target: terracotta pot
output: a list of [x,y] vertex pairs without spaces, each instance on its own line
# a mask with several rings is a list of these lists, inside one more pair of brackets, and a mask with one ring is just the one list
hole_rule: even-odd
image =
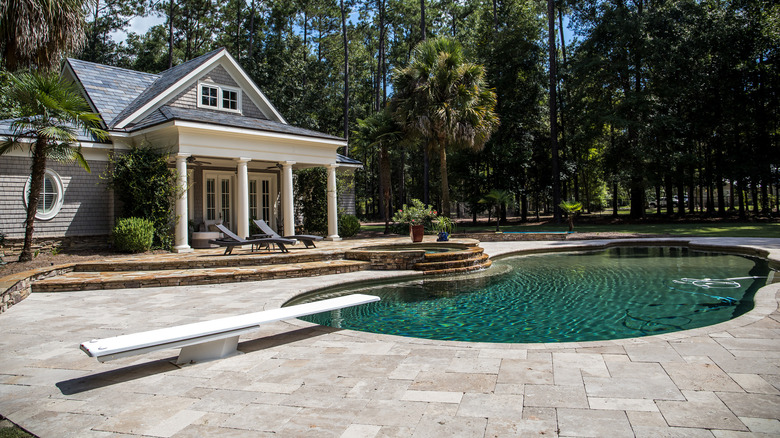
[[422,242],[424,234],[424,225],[410,225],[410,235],[413,243],[414,242]]

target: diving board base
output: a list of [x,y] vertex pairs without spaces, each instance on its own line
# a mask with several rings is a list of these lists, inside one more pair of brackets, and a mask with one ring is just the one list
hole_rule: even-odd
[[200,363],[233,356],[244,353],[237,351],[239,336],[233,336],[233,337],[221,339],[183,347],[175,364],[179,365],[188,364]]

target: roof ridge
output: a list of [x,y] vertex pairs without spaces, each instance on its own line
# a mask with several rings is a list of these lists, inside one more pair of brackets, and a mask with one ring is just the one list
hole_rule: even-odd
[[201,60],[201,58],[209,58],[218,52],[222,50],[226,50],[227,49],[223,46],[219,48],[203,54],[199,56],[184,62],[180,64],[175,65],[157,74],[160,76],[162,76],[171,71],[178,68],[195,62]]

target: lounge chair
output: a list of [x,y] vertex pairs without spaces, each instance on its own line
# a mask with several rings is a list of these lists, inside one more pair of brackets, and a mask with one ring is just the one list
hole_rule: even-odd
[[258,226],[263,233],[270,236],[274,238],[293,239],[302,241],[305,244],[306,248],[312,247],[316,247],[313,241],[319,241],[323,239],[323,237],[314,235],[299,235],[285,236],[283,237],[276,233],[264,220],[260,219],[254,219],[254,223]]
[[240,237],[232,232],[224,226],[220,224],[216,224],[216,226],[219,230],[227,238],[209,240],[210,243],[226,247],[224,254],[225,255],[231,254],[234,246],[252,245],[252,251],[257,247],[265,247],[270,250],[272,244],[278,247],[281,252],[285,253],[289,252],[285,246],[286,245],[293,245],[298,242],[293,239],[289,239],[278,237],[251,239],[248,240]]

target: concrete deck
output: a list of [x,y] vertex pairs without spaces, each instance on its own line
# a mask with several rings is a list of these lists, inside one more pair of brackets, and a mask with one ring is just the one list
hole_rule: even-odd
[[[179,352],[171,350],[101,364],[77,349],[82,341],[273,308],[304,291],[354,281],[412,274],[405,272],[364,271],[346,274],[217,285],[52,293],[36,293],[0,316],[0,414],[40,437],[202,437],[206,436],[255,437],[455,437],[541,436],[552,437],[780,437],[780,282],[760,289],[755,310],[741,317],[715,326],[660,336],[611,341],[558,344],[487,344],[422,340],[319,327],[300,321],[274,323],[243,339],[238,348],[246,354],[216,361],[179,368],[167,362]],[[604,241],[561,241],[557,242],[501,242],[481,244],[491,256],[513,252],[604,245]],[[780,239],[699,239],[681,239],[706,248],[738,246],[765,254],[780,263]]]

